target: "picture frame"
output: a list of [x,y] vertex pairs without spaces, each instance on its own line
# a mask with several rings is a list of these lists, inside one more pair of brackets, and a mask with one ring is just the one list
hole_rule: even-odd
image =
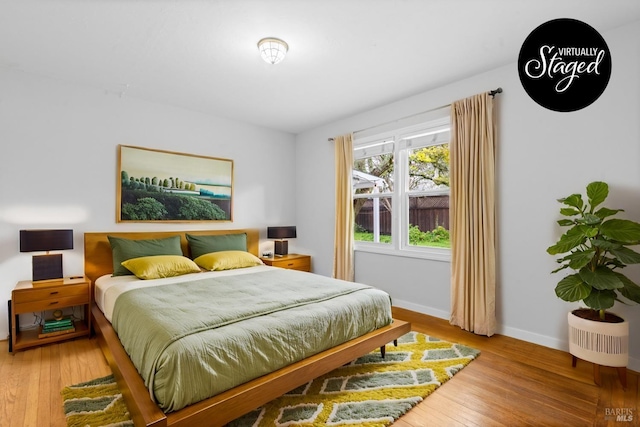
[[116,222],[189,222],[214,221],[233,222],[233,160],[214,157],[124,145],[118,145],[117,197],[116,206]]

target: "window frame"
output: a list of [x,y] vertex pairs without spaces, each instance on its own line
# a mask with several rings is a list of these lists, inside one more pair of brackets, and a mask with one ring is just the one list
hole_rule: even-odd
[[[376,193],[357,195],[353,189],[352,201],[358,198],[391,197],[392,202],[391,219],[391,243],[385,243],[358,241],[354,241],[354,250],[358,251],[405,257],[418,258],[451,262],[451,249],[410,245],[408,240],[409,232],[409,200],[411,196],[427,195],[450,194],[450,189],[441,189],[412,191],[408,189],[409,177],[408,173],[409,161],[409,152],[414,149],[450,143],[450,117],[447,113],[446,117],[441,117],[377,134],[361,137],[355,136],[353,143],[354,160],[370,157],[377,154],[383,154],[384,148],[378,152],[370,149],[378,144],[392,144],[394,157],[393,192]],[[445,142],[439,135],[447,131],[449,135]],[[423,140],[432,135],[431,142]]]

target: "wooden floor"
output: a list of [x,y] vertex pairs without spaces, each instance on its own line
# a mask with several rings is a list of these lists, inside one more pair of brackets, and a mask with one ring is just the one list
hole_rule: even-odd
[[[443,339],[468,345],[482,351],[480,356],[393,425],[397,427],[452,426],[549,426],[616,426],[625,427],[640,426],[638,407],[640,397],[638,373],[628,372],[628,389],[623,390],[614,368],[602,368],[602,387],[594,386],[592,364],[580,360],[576,368],[572,368],[570,354],[502,336],[484,337],[465,332],[443,320],[437,319],[400,309],[394,309],[394,317],[412,322],[414,330]],[[65,426],[60,390],[65,386],[107,375],[110,371],[94,338],[75,340],[10,354],[7,341],[0,342],[0,426],[28,427]],[[615,412],[632,414],[633,421],[616,421]]]
[[[451,426],[560,426],[567,427],[590,426],[640,426],[638,409],[640,397],[638,373],[627,371],[627,389],[623,390],[615,368],[601,368],[602,384],[600,388],[593,383],[593,364],[579,360],[575,369],[571,367],[571,354],[496,334],[490,338],[469,333],[451,326],[448,322],[396,308],[394,317],[411,322],[413,330],[470,346],[480,350],[482,354],[461,371],[450,381],[444,384],[418,406],[395,423],[395,427]],[[616,417],[611,418],[611,413],[623,409],[631,410],[633,420],[628,422],[616,422]]]

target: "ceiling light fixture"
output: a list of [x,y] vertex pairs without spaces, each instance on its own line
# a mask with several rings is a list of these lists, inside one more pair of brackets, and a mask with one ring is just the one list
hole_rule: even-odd
[[283,60],[288,50],[288,44],[282,40],[275,38],[262,38],[258,43],[258,47],[260,51],[262,58],[267,62],[271,64],[276,64]]

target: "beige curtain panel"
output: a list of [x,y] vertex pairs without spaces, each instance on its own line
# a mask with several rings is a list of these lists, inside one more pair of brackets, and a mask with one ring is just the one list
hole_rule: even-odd
[[353,229],[354,225],[354,218],[352,190],[353,149],[352,134],[334,138],[335,160],[335,192],[336,200],[334,250],[333,276],[338,279],[353,281],[354,277]]
[[455,102],[451,105],[451,117],[452,123],[450,149],[450,217],[452,254],[451,267],[451,316],[450,323],[477,334],[490,336],[494,334],[496,328],[495,305],[496,270],[495,156],[496,146],[496,121],[493,98],[488,92]]

